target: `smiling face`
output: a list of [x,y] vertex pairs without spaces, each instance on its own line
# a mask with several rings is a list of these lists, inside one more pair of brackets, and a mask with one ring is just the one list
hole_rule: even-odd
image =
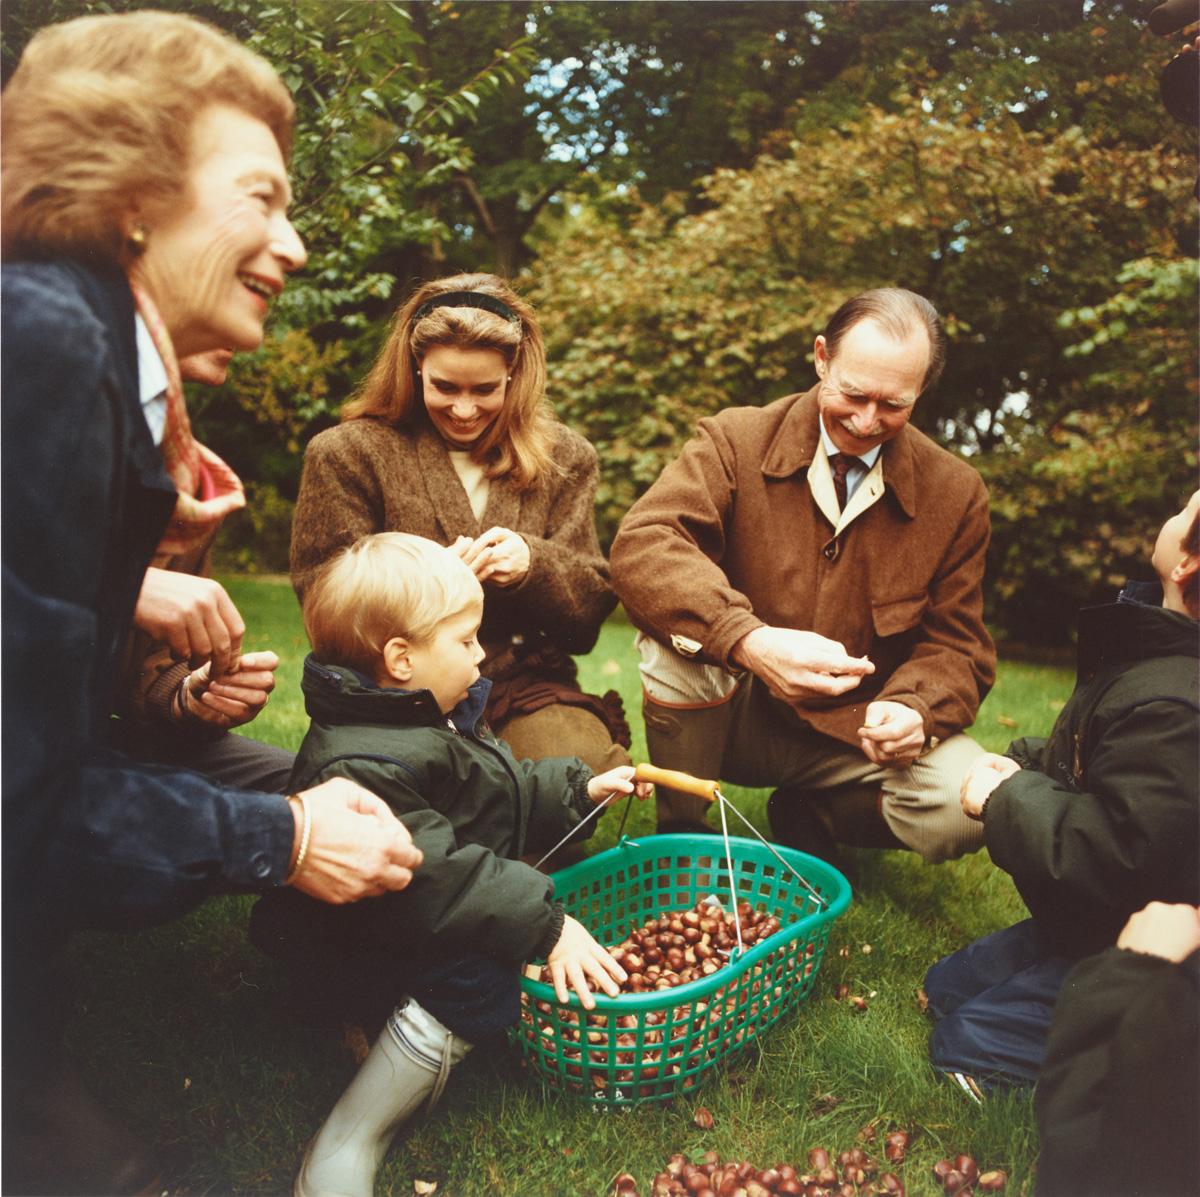
[[282,290],[286,273],[300,268],[306,259],[303,244],[286,216],[290,192],[280,149],[267,124],[230,105],[216,104],[201,111],[193,124],[191,157],[179,205],[164,219],[147,223],[146,251],[131,265],[130,275],[148,291],[169,331],[178,358],[215,349],[250,350],[261,344],[269,301]]
[[829,356],[824,335],[816,337],[814,359],[820,383],[817,399],[824,426],[839,451],[858,456],[894,438],[909,421],[929,364],[929,340],[924,330],[916,330],[901,342],[890,337],[873,319],[864,319],[853,325],[841,339],[834,359]]
[[504,403],[508,378],[508,366],[503,354],[495,349],[435,346],[427,352],[420,366],[423,400],[430,419],[437,431],[452,448],[467,449],[482,437],[498,416]]
[[400,680],[406,689],[430,689],[442,714],[447,714],[467,696],[468,689],[480,677],[479,664],[485,656],[477,638],[482,615],[482,604],[473,604],[465,610],[442,621],[430,639],[418,643],[410,642],[407,646],[407,659],[410,671],[406,680]]

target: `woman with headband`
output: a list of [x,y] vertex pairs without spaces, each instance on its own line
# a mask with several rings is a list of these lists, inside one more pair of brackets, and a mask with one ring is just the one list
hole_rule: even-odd
[[485,610],[479,638],[487,654],[481,671],[493,684],[485,714],[518,758],[577,755],[597,774],[628,762],[628,734],[615,693],[602,699],[580,691],[572,655],[589,652],[615,600],[595,530],[593,510],[599,468],[593,447],[555,418],[545,402],[545,348],[534,312],[503,280],[488,274],[464,274],[425,283],[399,309],[387,341],[361,389],[344,408],[340,425],[316,436],[307,448],[291,541],[291,577],[300,599],[317,571],[340,549],[373,532],[412,532],[456,549],[485,588]]

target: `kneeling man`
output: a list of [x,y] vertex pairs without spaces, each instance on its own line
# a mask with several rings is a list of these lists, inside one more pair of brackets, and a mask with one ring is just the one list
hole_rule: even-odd
[[[909,291],[881,288],[844,302],[814,344],[817,386],[761,407],[733,407],[709,419],[624,519],[611,553],[613,584],[639,630],[648,749],[654,763],[748,786],[776,786],[767,812],[776,840],[827,855],[838,841],[858,846],[911,848],[932,862],[979,848],[982,832],[959,808],[958,784],[981,748],[962,733],[994,680],[995,649],[982,620],[981,582],[990,530],[986,490],[976,471],[909,425],[914,405],[940,374],[946,348],[938,315],[928,301]],[[702,827],[703,804],[659,787],[659,831]]]

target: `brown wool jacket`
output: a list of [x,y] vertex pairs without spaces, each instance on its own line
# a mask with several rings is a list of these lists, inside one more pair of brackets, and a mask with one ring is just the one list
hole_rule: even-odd
[[369,534],[385,531],[409,532],[449,546],[459,536],[475,537],[495,525],[521,533],[530,547],[530,568],[525,580],[508,588],[485,586],[485,611],[479,639],[489,655],[481,669],[488,678],[516,664],[510,659],[514,635],[529,649],[538,639],[572,655],[589,652],[616,601],[595,529],[593,510],[598,475],[597,456],[589,442],[560,423],[555,426],[552,455],[563,471],[541,479],[530,489],[519,493],[507,478],[493,478],[482,520],[477,521],[440,436],[424,422],[400,428],[375,419],[355,419],[321,433],[308,444],[294,519],[291,548],[291,578],[300,598],[313,573],[339,549]]
[[877,671],[847,695],[795,705],[798,716],[821,732],[855,745],[867,702],[880,698],[901,702],[923,715],[927,739],[940,740],[970,725],[994,678],[995,650],[982,619],[981,584],[990,529],[986,490],[977,472],[910,426],[883,447],[884,495],[837,536],[814,501],[805,476],[819,445],[817,389],[763,406],[734,408],[700,421],[698,433],[624,518],[610,556],[614,585],[634,624],[664,644],[681,635],[702,645],[696,659],[736,669],[729,656],[740,638],[763,624],[813,631],[842,643],[850,655],[869,655]]

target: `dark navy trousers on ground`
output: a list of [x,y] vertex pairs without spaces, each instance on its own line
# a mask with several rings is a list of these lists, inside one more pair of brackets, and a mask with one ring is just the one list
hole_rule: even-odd
[[924,984],[930,1012],[937,1021],[930,1040],[930,1058],[940,1071],[967,1073],[986,1087],[1000,1083],[1027,1085],[1035,1083],[1045,1057],[1046,1043],[1056,1001],[1065,978],[1076,961],[1060,956],[1048,956],[1038,950],[1033,920],[1029,919],[983,938],[939,961],[928,970]]

